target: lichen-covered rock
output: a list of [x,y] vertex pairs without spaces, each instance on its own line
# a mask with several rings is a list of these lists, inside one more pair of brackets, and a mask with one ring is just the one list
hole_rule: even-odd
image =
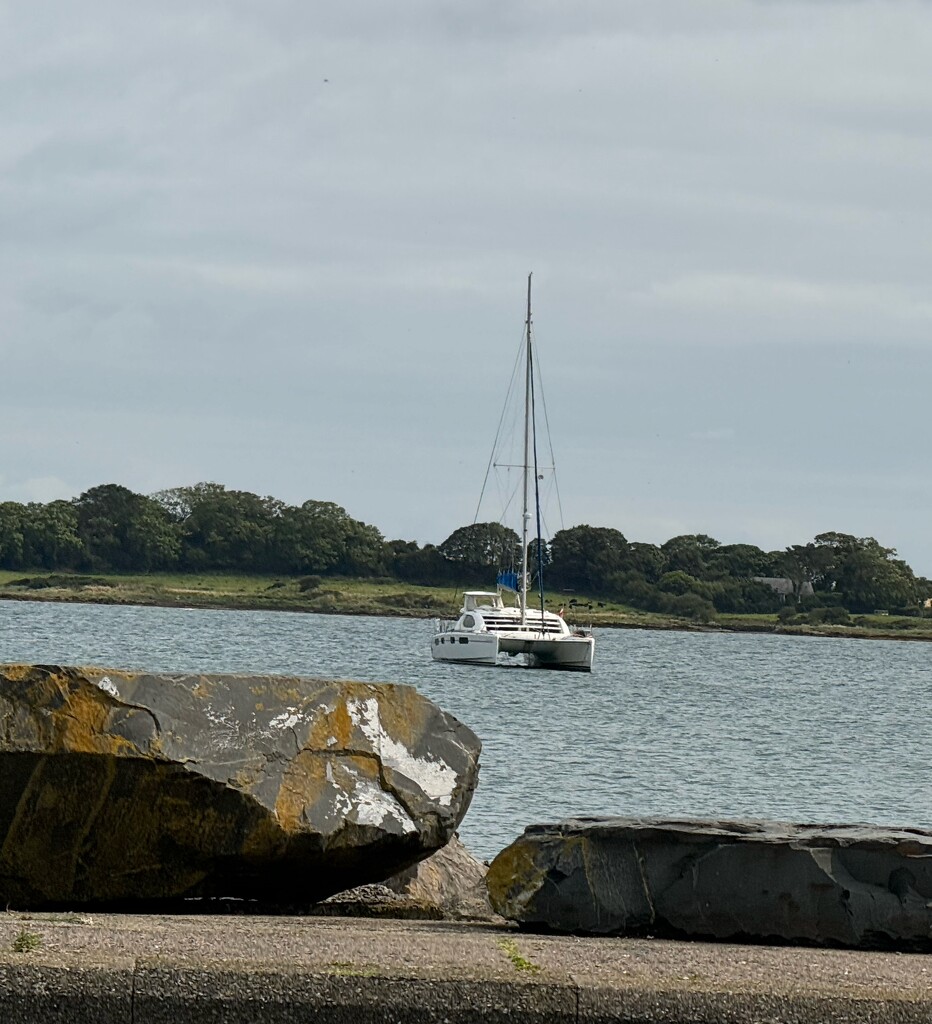
[[534,825],[493,860],[486,879],[493,910],[505,917],[528,926],[566,932],[601,934],[663,934],[703,938],[779,940],[871,948],[932,949],[932,832],[915,829],[888,829],[864,825],[804,825],[759,821],[696,821],[624,818],[581,818],[550,825]]
[[384,879],[445,845],[466,812],[477,780],[480,743],[471,731],[409,687],[283,677],[148,675],[104,669],[0,665],[0,902],[14,907],[162,899],[191,895],[253,898],[290,904],[310,903],[352,886]]

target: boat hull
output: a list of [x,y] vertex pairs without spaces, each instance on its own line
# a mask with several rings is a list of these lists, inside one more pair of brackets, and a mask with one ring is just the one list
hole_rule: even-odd
[[431,647],[432,657],[436,660],[469,664],[496,665],[499,649],[499,637],[490,633],[470,633],[454,630],[447,630],[434,636]]
[[557,670],[591,672],[594,652],[594,639],[590,636],[570,636],[554,638],[530,639],[520,636],[516,637],[498,636],[499,650],[511,656],[524,655],[531,659],[531,667]]
[[497,634],[489,632],[470,632],[452,629],[435,634],[431,647],[433,660],[467,664],[498,665],[500,653],[512,658],[522,658],[526,667],[570,671],[591,672],[594,652],[594,639],[590,636],[569,636],[545,638],[530,637],[525,633],[519,635]]

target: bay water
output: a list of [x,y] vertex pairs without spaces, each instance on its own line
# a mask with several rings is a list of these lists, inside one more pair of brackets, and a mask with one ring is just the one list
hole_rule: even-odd
[[583,814],[770,817],[801,822],[855,822],[932,827],[932,646],[925,643],[763,635],[600,629],[593,673],[580,674],[455,665],[430,659],[431,622],[425,620],[252,611],[218,611],[0,601],[0,662],[91,665],[149,671],[290,674],[411,684],[476,731],[483,743],[480,783],[459,834],[475,855],[489,859],[530,824]]

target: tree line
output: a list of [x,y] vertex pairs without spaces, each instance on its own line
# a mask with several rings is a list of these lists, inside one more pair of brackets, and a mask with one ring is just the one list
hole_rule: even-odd
[[[94,487],[73,499],[39,503],[0,502],[0,568],[108,573],[232,571],[246,573],[393,578],[426,585],[492,585],[497,571],[521,564],[520,540],[515,532],[494,522],[460,527],[439,545],[385,539],[377,528],[357,520],[333,502],[310,500],[296,506],[212,482],[141,495],[115,483]],[[543,578],[547,588],[626,604],[637,608],[701,619],[717,614],[825,609],[827,616],[883,610],[920,615],[924,599],[932,595],[932,582],[916,575],[897,554],[874,539],[833,532],[820,534],[808,543],[768,552],[750,544],[724,544],[706,535],[680,535],[658,545],[629,540],[617,529],[581,525],[559,531],[545,545],[530,544],[528,555],[534,578]]]

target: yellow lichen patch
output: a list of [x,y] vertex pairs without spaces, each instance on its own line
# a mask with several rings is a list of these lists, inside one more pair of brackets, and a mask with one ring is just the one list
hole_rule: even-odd
[[268,684],[263,688],[263,692],[265,692],[282,702],[288,702],[296,704],[300,704],[305,700],[307,695],[294,685],[287,679],[273,679],[269,680]]
[[379,701],[380,721],[383,729],[394,740],[409,750],[413,749],[423,735],[425,726],[424,717],[427,706],[421,696],[414,688],[395,686],[380,685],[375,687]]
[[300,830],[302,821],[306,816],[307,809],[318,802],[325,791],[332,786],[326,776],[326,771],[329,761],[305,750],[299,753],[292,762],[286,774],[282,777],[281,784],[275,807],[275,813],[281,827],[285,832],[292,833]]
[[103,668],[98,666],[80,666],[70,670],[74,678],[81,678],[90,675],[105,675],[112,678],[122,679],[128,681],[136,679],[139,674],[127,670]]
[[533,845],[519,840],[497,855],[490,867],[486,877],[486,884],[492,906],[496,912],[507,917],[515,916],[511,911],[511,903],[517,894],[536,891],[544,879],[545,873],[535,862]]
[[11,664],[0,667],[0,674],[11,682],[21,682],[27,680],[34,672],[34,666],[21,664]]
[[102,692],[93,690],[88,685],[73,690],[68,694],[66,706],[52,714],[60,750],[78,753],[104,753],[114,755],[131,755],[139,753],[135,745],[123,737],[106,733],[104,727],[111,708]]
[[346,703],[340,701],[332,712],[318,714],[313,719],[306,743],[308,748],[322,750],[342,751],[354,749],[355,726],[350,716]]
[[244,791],[248,791],[255,781],[258,773],[258,768],[254,766],[248,769],[244,768],[238,769],[230,779],[237,789]]

